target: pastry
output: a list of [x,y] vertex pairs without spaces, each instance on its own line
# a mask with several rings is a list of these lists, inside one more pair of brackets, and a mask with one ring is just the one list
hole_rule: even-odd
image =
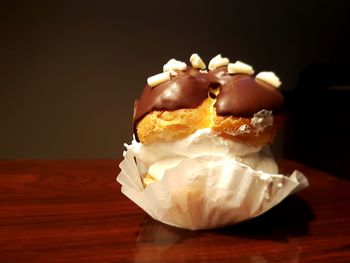
[[[273,121],[273,114],[279,111],[283,103],[283,97],[278,88],[280,84],[279,79],[271,72],[261,73],[254,77],[252,67],[242,62],[229,63],[228,59],[217,55],[209,64],[209,69],[205,71],[203,63],[199,69],[197,64],[187,65],[183,62],[172,59],[163,67],[165,71],[153,78],[159,76],[160,82],[153,82],[149,78],[149,83],[145,86],[139,99],[135,102],[134,115],[134,133],[136,140],[145,146],[155,144],[164,143],[172,147],[171,143],[181,140],[203,129],[210,129],[213,136],[219,136],[229,141],[233,141],[247,146],[261,149],[267,144],[272,143],[276,132],[276,126]],[[154,177],[148,173],[146,177],[146,184]],[[167,77],[163,79],[160,78],[162,74]]]
[[205,229],[219,227],[243,221],[261,214],[278,203],[289,194],[308,185],[307,179],[300,173],[296,171],[289,177],[279,174],[277,165],[268,146],[274,139],[277,127],[275,119],[283,104],[283,98],[278,88],[281,84],[279,78],[272,72],[261,72],[255,75],[252,67],[240,61],[231,64],[229,59],[218,55],[211,59],[207,67],[198,54],[192,54],[189,64],[173,59],[169,60],[163,67],[163,72],[149,77],[140,97],[135,103],[133,120],[134,138],[130,145],[125,145],[127,149],[124,153],[124,160],[120,163],[121,170],[118,180],[122,185],[122,192],[148,213],[153,218],[170,225],[190,229]]
[[273,141],[275,133],[275,127],[271,116],[269,127],[258,130],[251,125],[254,114],[264,110],[266,115],[271,115],[280,109],[283,103],[283,98],[279,90],[271,84],[252,75],[239,72],[231,73],[227,72],[230,64],[207,71],[188,66],[182,70],[174,70],[170,79],[152,87],[146,84],[139,100],[135,102],[134,125],[134,133],[137,140],[144,144],[148,144],[161,141],[171,141],[186,137],[197,130],[205,128],[212,128],[214,132],[232,139],[242,141],[249,144],[262,146]]

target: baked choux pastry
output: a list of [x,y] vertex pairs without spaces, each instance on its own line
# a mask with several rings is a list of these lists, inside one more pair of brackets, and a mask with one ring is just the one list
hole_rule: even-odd
[[274,140],[277,126],[276,117],[283,104],[283,98],[278,88],[281,84],[279,78],[272,72],[261,72],[254,75],[254,69],[249,65],[240,61],[231,64],[229,59],[218,55],[211,59],[207,66],[197,54],[192,54],[189,64],[172,58],[163,67],[163,72],[149,77],[141,95],[135,103],[133,120],[134,128],[134,137],[130,145],[125,144],[126,150],[123,154],[125,159],[120,163],[121,171],[117,179],[122,185],[122,192],[148,213],[153,218],[169,225],[193,230],[215,228],[237,223],[258,216],[277,204],[288,195],[308,185],[307,179],[298,170],[288,177],[280,174],[268,144]]
[[228,59],[217,55],[209,64],[209,70],[204,70],[205,65],[191,61],[191,65],[172,59],[164,67],[165,71],[148,79],[148,83],[145,87],[139,99],[135,102],[134,115],[134,134],[137,140],[144,144],[151,144],[157,142],[168,142],[178,140],[192,134],[196,131],[205,128],[211,128],[213,132],[228,139],[239,141],[254,146],[263,146],[273,141],[276,131],[276,126],[273,122],[273,114],[279,111],[283,103],[283,97],[278,88],[280,84],[278,77],[271,72],[262,72],[254,76],[252,67],[242,62],[229,63]]

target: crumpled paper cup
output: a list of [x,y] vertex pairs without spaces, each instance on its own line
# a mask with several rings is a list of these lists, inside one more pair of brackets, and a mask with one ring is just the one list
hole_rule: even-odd
[[141,178],[148,170],[131,150],[126,150],[124,154],[124,159],[120,164],[121,171],[116,179],[122,186],[121,191],[153,218],[166,224],[192,230],[216,228],[234,224],[260,215],[279,203],[287,196],[307,186],[308,182],[306,177],[302,173],[295,171],[289,176],[278,174],[272,174],[256,171],[234,159],[215,156],[203,156],[182,160],[179,165],[166,171],[162,180],[153,183],[144,188]]

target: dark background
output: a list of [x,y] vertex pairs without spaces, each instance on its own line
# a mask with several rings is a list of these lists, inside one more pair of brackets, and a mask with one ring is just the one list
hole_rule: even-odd
[[[302,108],[297,100],[317,79],[321,81],[331,71],[337,81],[337,72],[344,71],[341,77],[347,76],[350,56],[350,1],[217,1],[65,1],[8,1],[0,7],[0,158],[120,158],[123,150],[123,142],[130,142],[132,135],[131,124],[133,101],[140,93],[147,77],[161,71],[163,64],[173,57],[187,62],[191,53],[197,52],[207,61],[219,52],[233,60],[241,60],[253,65],[256,71],[273,70],[281,78],[289,109],[299,112],[314,106],[313,90]],[[282,134],[276,151],[289,157],[285,146],[293,140],[294,128],[294,124],[288,126],[289,132]],[[347,82],[331,81],[324,85],[315,85],[311,90],[326,86],[332,90],[348,90]],[[320,107],[325,111],[334,104],[321,103]]]

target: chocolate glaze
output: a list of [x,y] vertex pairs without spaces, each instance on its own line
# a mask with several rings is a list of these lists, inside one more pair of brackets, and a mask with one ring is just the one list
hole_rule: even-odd
[[227,67],[222,67],[207,73],[203,73],[195,69],[188,67],[187,71],[182,71],[170,80],[153,87],[146,85],[141,95],[139,100],[135,102],[134,111],[134,133],[137,139],[136,127],[139,121],[149,113],[156,110],[160,110],[171,111],[186,108],[197,108],[207,98],[210,88],[220,88],[220,92],[216,98],[217,100],[214,106],[218,115],[223,116],[231,115],[241,117],[251,117],[255,113],[263,109],[275,111],[281,107],[283,102],[283,98],[279,90],[267,83],[257,80],[252,76],[244,74],[231,75],[227,73]]
[[184,108],[195,108],[201,105],[204,100],[208,97],[208,92],[209,88],[208,81],[205,74],[191,68],[188,68],[186,71],[180,72],[170,80],[153,87],[146,85],[138,101],[136,101],[134,108],[134,133],[137,139],[136,127],[138,122],[149,113],[156,110],[162,110],[171,111]]
[[252,117],[253,114],[263,109],[267,110],[276,111],[280,109],[283,103],[283,97],[279,90],[267,83],[256,79],[252,75],[241,74],[229,75],[225,69],[219,69],[217,74],[222,74],[219,80],[221,85],[220,92],[217,97],[217,102],[213,105],[216,109],[217,115],[222,116],[232,115],[242,117]]

